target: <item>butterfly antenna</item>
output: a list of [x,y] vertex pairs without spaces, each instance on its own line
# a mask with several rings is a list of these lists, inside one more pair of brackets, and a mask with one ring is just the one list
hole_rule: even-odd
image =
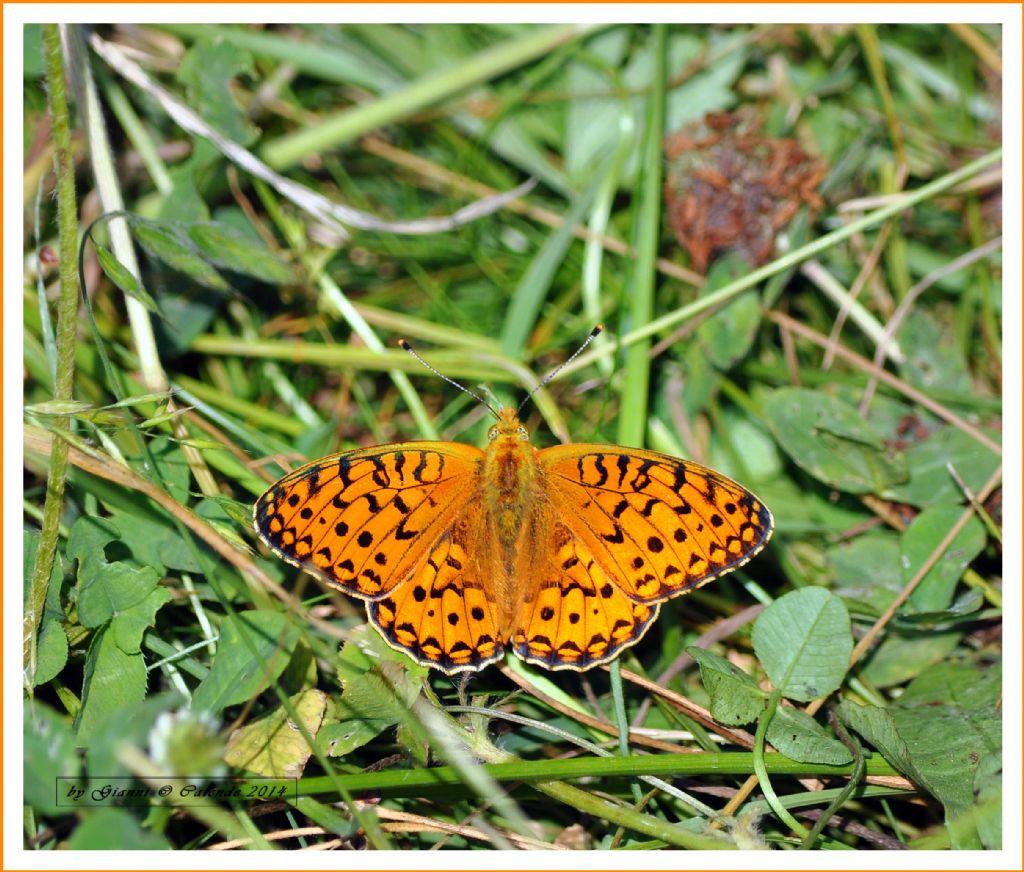
[[583,352],[587,347],[604,329],[603,324],[598,324],[592,330],[586,339],[582,344],[572,355],[559,365],[540,381],[537,386],[533,388],[519,406],[517,410],[517,414],[529,402],[536,393],[548,384],[565,368]]
[[446,376],[430,364],[404,339],[399,339],[398,344],[402,349],[412,355],[417,361],[444,381],[470,396],[484,406],[497,418],[500,417],[498,413],[490,403],[478,394],[461,384]]

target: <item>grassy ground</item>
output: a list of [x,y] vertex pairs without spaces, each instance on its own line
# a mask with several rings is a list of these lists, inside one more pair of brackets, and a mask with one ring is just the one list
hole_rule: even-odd
[[[37,26],[26,31],[25,529],[25,844],[31,848],[856,849],[996,848],[1001,845],[1001,488],[1000,29],[995,26],[204,26],[104,28],[92,37],[92,76]],[[714,584],[667,602],[646,637],[607,668],[553,673],[508,659],[461,682],[413,663],[374,634],[359,601],[328,591],[266,550],[253,533],[251,504],[274,480],[306,460],[373,443],[429,438],[483,445],[491,415],[396,347],[404,336],[445,376],[515,405],[599,323],[607,330],[522,411],[535,446],[568,441],[644,446],[713,466],[757,493],[774,513],[776,534],[760,557]],[[740,111],[753,130],[700,151],[705,114]],[[248,777],[234,797],[197,798],[179,787],[226,774]],[[137,788],[143,796],[121,804],[91,793],[105,785]],[[59,87],[65,74],[91,88],[71,91],[72,138]],[[82,240],[86,303],[76,294],[77,246]],[[672,197],[693,199],[669,224],[665,180]],[[532,177],[537,185],[513,199],[493,199]],[[733,172],[744,149],[763,161]]]

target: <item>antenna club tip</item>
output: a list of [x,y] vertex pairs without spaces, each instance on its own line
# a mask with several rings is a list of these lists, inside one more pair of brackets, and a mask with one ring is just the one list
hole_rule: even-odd
[[590,338],[595,337],[604,331],[604,325],[600,323],[593,328],[590,334]]
[[400,337],[397,341],[398,346],[404,350],[410,350],[411,346],[406,339]]

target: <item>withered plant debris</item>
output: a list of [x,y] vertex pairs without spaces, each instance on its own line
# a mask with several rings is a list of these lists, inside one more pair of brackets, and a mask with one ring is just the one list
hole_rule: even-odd
[[667,217],[679,243],[689,252],[693,268],[703,274],[716,254],[729,250],[741,252],[754,267],[767,262],[773,255],[778,234],[804,204],[812,215],[824,205],[816,190],[824,175],[824,165],[808,156],[796,140],[788,138],[771,138],[760,135],[761,121],[753,112],[742,111],[735,113],[710,113],[701,121],[690,123],[666,138],[665,149],[669,164],[666,181]]

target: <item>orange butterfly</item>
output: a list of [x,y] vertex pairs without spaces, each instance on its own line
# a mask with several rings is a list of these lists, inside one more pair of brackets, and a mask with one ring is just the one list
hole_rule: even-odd
[[745,564],[764,547],[774,529],[771,513],[756,496],[732,480],[701,465],[651,451],[596,444],[573,444],[534,449],[515,409],[504,408],[489,432],[487,450],[451,442],[419,441],[352,450],[313,461],[282,478],[257,500],[254,510],[255,529],[276,554],[336,588],[366,601],[369,620],[390,644],[418,662],[450,674],[477,670],[503,658],[507,646],[523,660],[552,669],[584,670],[614,658],[622,649],[638,642],[654,620],[662,601],[692,590]]

